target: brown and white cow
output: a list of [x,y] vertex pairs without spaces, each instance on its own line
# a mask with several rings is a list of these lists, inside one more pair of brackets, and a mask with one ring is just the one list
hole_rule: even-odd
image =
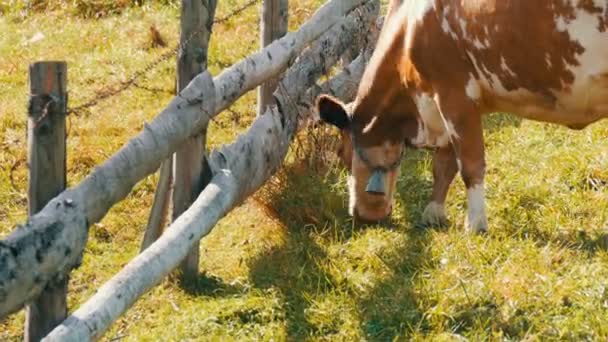
[[431,201],[423,212],[423,223],[438,224],[446,221],[444,204],[448,189],[458,170],[467,188],[468,211],[465,227],[474,232],[487,231],[484,191],[485,160],[481,115],[494,111],[510,112],[526,118],[560,124],[579,129],[608,116],[608,0],[402,0],[392,0],[386,20],[373,55],[366,69],[354,102],[347,106],[328,96],[318,98],[318,108],[321,119],[341,129],[343,146],[339,154],[350,170],[350,208],[353,215],[367,221],[378,221],[390,216],[399,166],[405,146],[436,148],[433,160],[434,181]]

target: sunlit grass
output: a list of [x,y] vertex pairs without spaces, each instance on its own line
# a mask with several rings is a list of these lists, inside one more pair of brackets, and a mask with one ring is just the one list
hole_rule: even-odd
[[[606,340],[608,330],[608,254],[600,248],[608,221],[608,122],[602,122],[580,131],[526,121],[502,113],[486,118],[487,190],[490,233],[486,236],[467,236],[463,231],[465,197],[463,183],[457,179],[448,197],[449,228],[442,230],[419,230],[415,226],[430,194],[432,178],[429,151],[408,151],[402,170],[394,218],[391,226],[353,227],[346,209],[347,200],[345,174],[335,161],[317,149],[329,147],[329,141],[313,144],[305,136],[290,156],[288,166],[251,200],[234,210],[201,243],[201,276],[185,290],[169,279],[142,297],[112,328],[104,338],[120,337],[126,341],[185,340],[315,340],[472,339],[533,339]],[[24,16],[15,13],[0,16],[0,236],[5,236],[26,217],[25,112],[27,97],[27,67],[31,61],[58,59],[68,61],[70,105],[75,106],[94,96],[98,90],[122,81],[167,50],[146,48],[147,28],[154,23],[169,43],[177,41],[179,10],[173,5],[130,7],[121,13],[96,20],[84,19],[66,7]],[[73,186],[133,136],[169,102],[175,79],[175,62],[163,62],[140,82],[144,86],[163,90],[157,94],[137,87],[70,118],[68,144],[68,181]],[[141,181],[128,198],[115,206],[102,222],[92,226],[82,266],[71,275],[69,303],[73,311],[138,252],[157,180],[157,174]],[[214,75],[258,48],[258,10],[251,8],[226,24],[215,26],[209,54],[209,69]],[[227,143],[249,126],[255,115],[255,93],[249,93],[211,124],[208,145]],[[317,0],[291,2],[290,30],[295,28],[321,4]],[[0,324],[0,340],[20,340],[23,332],[23,312]],[[220,2],[216,16],[221,17],[242,3],[233,1]],[[10,182],[11,167],[20,161],[13,174],[15,188]],[[41,41],[30,41],[39,32],[45,36]]]

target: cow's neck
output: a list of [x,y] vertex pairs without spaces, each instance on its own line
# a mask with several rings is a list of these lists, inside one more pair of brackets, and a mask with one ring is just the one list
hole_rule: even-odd
[[360,142],[364,145],[374,145],[389,140],[395,142],[403,142],[410,134],[415,136],[417,128],[415,104],[407,94],[407,90],[402,79],[401,63],[403,51],[403,29],[396,25],[392,30],[398,32],[390,32],[391,29],[384,30],[373,55],[363,75],[353,107],[353,121],[356,127],[354,132]]

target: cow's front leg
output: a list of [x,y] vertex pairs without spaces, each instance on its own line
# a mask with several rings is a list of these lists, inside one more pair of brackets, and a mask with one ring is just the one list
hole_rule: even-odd
[[424,210],[422,217],[422,222],[423,226],[436,226],[445,227],[448,223],[445,210],[445,201],[450,186],[458,170],[455,153],[453,147],[449,145],[437,149],[434,154],[433,159],[433,186],[431,200]]
[[485,206],[484,181],[485,167],[483,133],[480,113],[474,102],[463,93],[455,92],[453,90],[442,93],[435,98],[443,116],[445,125],[450,137],[456,156],[461,175],[467,189],[467,196],[468,210],[465,222],[465,226],[468,231],[476,233],[486,232],[488,227]]

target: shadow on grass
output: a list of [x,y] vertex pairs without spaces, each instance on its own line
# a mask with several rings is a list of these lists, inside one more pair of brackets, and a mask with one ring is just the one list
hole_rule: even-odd
[[430,198],[432,190],[432,180],[430,169],[433,152],[424,150],[408,150],[401,168],[401,175],[398,181],[396,199],[401,209],[403,220],[397,230],[407,235],[406,243],[390,254],[395,257],[384,261],[393,273],[391,277],[375,285],[373,290],[366,296],[358,299],[358,308],[362,316],[361,328],[369,339],[383,341],[389,341],[394,340],[398,337],[406,335],[413,330],[420,331],[428,330],[427,323],[422,312],[414,288],[422,270],[429,270],[435,267],[430,260],[429,249],[431,232],[432,228],[421,228],[419,224],[423,210]]
[[[427,152],[414,152],[408,158],[407,174],[400,183],[399,190],[402,194],[405,220],[397,220],[388,226],[354,227],[347,211],[347,195],[343,177],[334,172],[323,177],[310,170],[286,170],[280,181],[281,185],[266,195],[265,204],[274,211],[276,217],[286,228],[287,233],[283,244],[267,251],[250,262],[250,277],[255,287],[264,288],[272,287],[279,290],[284,299],[287,336],[289,340],[297,340],[312,336],[328,336],[341,332],[339,323],[316,324],[307,315],[312,296],[322,296],[333,292],[346,293],[354,300],[362,334],[371,339],[391,340],[414,325],[421,325],[423,314],[419,311],[412,285],[421,267],[426,266],[429,232],[422,229],[411,229],[418,218],[430,194],[431,182],[416,171],[423,169],[420,164],[421,160],[427,158]],[[394,276],[381,281],[363,295],[328,272],[328,265],[337,261],[330,260],[322,244],[337,245],[345,249],[354,236],[364,233],[368,230],[389,231],[407,235],[406,242],[389,251],[381,251],[388,257],[381,257],[382,261]],[[412,193],[405,193],[406,187]]]
[[173,281],[177,282],[181,288],[183,288],[186,293],[196,296],[203,296],[216,298],[245,293],[247,289],[241,286],[225,283],[220,277],[209,275],[205,272],[198,275],[195,279],[182,280],[176,275],[172,275]]
[[[347,212],[348,193],[344,178],[335,170],[322,177],[310,167],[294,166],[284,170],[272,190],[264,194],[264,202],[286,229],[287,233],[283,244],[257,256],[250,264],[250,277],[257,288],[277,288],[284,299],[284,308],[288,340],[298,340],[312,336],[326,337],[340,332],[340,324],[315,324],[307,314],[314,296],[346,291],[354,301],[360,326],[360,333],[366,338],[374,340],[392,340],[403,335],[409,335],[412,331],[423,332],[429,329],[414,289],[422,273],[436,267],[431,261],[429,248],[432,231],[425,229],[417,228],[422,213],[430,198],[432,187],[431,165],[432,151],[407,150],[397,188],[397,194],[401,215],[388,225],[355,228]],[[405,235],[404,242],[389,251],[382,251],[382,261],[392,276],[375,283],[369,291],[359,292],[328,272],[326,266],[337,260],[330,260],[323,245],[338,245],[343,249],[354,237],[373,229],[396,232]],[[495,131],[507,126],[518,126],[521,119],[504,114],[495,114],[485,119],[486,130]]]
[[[276,218],[287,229],[283,243],[259,255],[250,262],[250,277],[255,287],[264,289],[277,288],[283,297],[286,328],[288,340],[299,340],[308,336],[328,334],[333,332],[317,328],[306,317],[310,294],[327,294],[338,287],[334,278],[321,267],[328,259],[326,252],[313,237],[316,233],[332,239],[341,240],[349,239],[352,234],[352,228],[339,231],[334,227],[352,227],[341,196],[327,190],[328,184],[308,170],[292,170],[286,170],[278,177],[280,184],[265,192],[263,201]],[[334,222],[333,228],[323,222]],[[318,227],[328,228],[319,232]],[[333,181],[338,178],[334,174]]]
[[308,294],[325,294],[336,288],[335,280],[318,265],[328,257],[319,245],[314,242],[305,231],[300,232],[290,232],[289,236],[284,245],[270,250],[253,261],[250,270],[250,277],[255,286],[263,289],[274,288],[278,289],[283,297],[286,332],[289,340],[300,339],[307,336],[331,333],[330,331],[321,331],[307,320],[306,311],[309,306]]
[[420,308],[415,289],[415,285],[422,269],[428,269],[433,267],[429,262],[428,248],[430,241],[430,231],[418,229],[408,232],[407,243],[390,254],[397,256],[391,260],[384,261],[393,274],[391,277],[375,285],[370,293],[357,299],[358,307],[361,317],[361,329],[365,334],[366,338],[373,340],[386,341],[391,341],[400,336],[408,335],[411,330],[422,331],[428,330],[428,325]]

